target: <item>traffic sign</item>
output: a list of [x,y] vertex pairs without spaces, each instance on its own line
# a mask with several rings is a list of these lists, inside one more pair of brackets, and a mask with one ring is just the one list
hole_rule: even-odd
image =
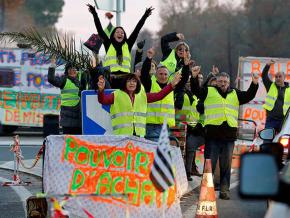
[[95,0],[95,4],[97,8],[97,9],[110,11],[117,12],[124,12],[125,10],[125,0],[105,0],[107,1],[101,0]]
[[[112,126],[110,114],[110,105],[103,105],[98,102],[98,99],[97,92],[93,90],[84,90],[86,91],[82,91],[81,95],[82,109],[82,133],[85,135],[112,135],[113,131],[112,130]],[[105,90],[105,94],[108,94],[113,92],[115,90],[111,89],[107,89],[109,90]]]

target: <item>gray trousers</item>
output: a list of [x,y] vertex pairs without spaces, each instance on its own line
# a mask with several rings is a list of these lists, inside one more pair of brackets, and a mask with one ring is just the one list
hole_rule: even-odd
[[190,175],[191,173],[192,168],[192,164],[196,165],[195,164],[194,159],[195,161],[195,153],[198,148],[205,143],[204,137],[200,136],[196,136],[192,134],[188,134],[186,138],[186,151],[185,166],[187,175]]

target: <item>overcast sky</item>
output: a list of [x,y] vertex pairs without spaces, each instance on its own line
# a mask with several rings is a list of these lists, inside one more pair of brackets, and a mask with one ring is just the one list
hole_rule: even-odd
[[[62,15],[57,24],[57,28],[65,32],[69,32],[75,35],[78,40],[86,41],[92,33],[96,33],[96,31],[92,15],[89,12],[86,5],[88,3],[94,5],[94,0],[65,0],[65,4],[63,8]],[[144,13],[146,8],[152,6],[155,8],[152,15],[148,18],[143,28],[151,31],[152,32],[158,32],[160,25],[160,20],[159,18],[160,8],[159,4],[160,0],[126,0],[126,10],[121,16],[121,24],[129,36],[138,21]],[[104,15],[106,11],[102,11],[98,10],[99,16],[104,28],[108,23],[108,19],[106,19]],[[219,0],[220,3],[227,2],[233,2],[233,0]],[[241,0],[235,0],[234,3],[241,2]],[[99,1],[108,1],[106,0],[96,0]],[[113,18],[113,22],[115,25],[115,21]],[[115,12],[114,17],[115,19]]]
[[[57,24],[57,28],[63,31],[72,33],[78,38],[79,38],[84,42],[92,33],[96,33],[93,17],[89,12],[86,5],[88,3],[94,5],[94,0],[88,0],[87,1],[81,0],[65,0],[65,4],[63,8],[62,16],[59,20]],[[132,31],[140,18],[144,14],[146,7],[153,6],[155,9],[152,14],[148,19],[143,28],[147,28],[151,31],[157,31],[160,25],[159,22],[160,22],[158,13],[159,13],[158,9],[159,7],[158,0],[126,0],[126,10],[121,16],[121,24],[129,35]],[[98,11],[103,27],[107,25],[109,21],[106,19],[104,15],[106,11]],[[115,24],[115,20],[113,19],[113,23]],[[115,13],[113,13],[114,17],[115,19]]]

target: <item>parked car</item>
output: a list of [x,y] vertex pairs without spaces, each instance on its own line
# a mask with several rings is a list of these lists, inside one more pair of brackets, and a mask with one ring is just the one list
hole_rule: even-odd
[[290,145],[290,110],[288,109],[281,131],[276,136],[274,129],[265,129],[259,132],[259,137],[265,142],[260,145],[260,151],[255,153],[246,153],[241,156],[240,181],[239,191],[242,198],[255,199],[270,200],[269,206],[265,218],[274,218],[278,217],[285,218],[290,218],[290,157],[289,153]]

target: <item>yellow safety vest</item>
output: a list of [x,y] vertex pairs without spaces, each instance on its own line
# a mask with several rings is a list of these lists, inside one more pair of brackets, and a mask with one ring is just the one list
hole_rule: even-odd
[[190,100],[187,94],[185,94],[184,97],[184,102],[181,110],[177,110],[176,114],[179,115],[184,115],[186,116],[186,120],[187,124],[193,127],[195,127],[199,120],[199,114],[196,108],[198,101],[197,97],[195,96],[193,96],[194,100],[192,103],[193,104],[190,104]]
[[163,66],[164,66],[169,70],[170,74],[175,73],[175,70],[177,65],[177,61],[175,57],[175,49],[172,49],[171,53],[169,55],[165,60],[160,62]]
[[[177,71],[175,71],[177,66],[177,61],[175,56],[176,50],[174,49],[172,49],[171,53],[169,55],[164,61],[160,62],[160,63],[168,69],[169,73],[169,77],[168,81],[172,81]],[[180,71],[181,73],[182,68],[178,70]]]
[[[65,85],[63,89],[61,89],[61,106],[75,106],[79,103],[80,99],[79,94],[79,89],[71,80],[67,78],[66,81]],[[78,75],[79,80],[81,79],[81,75],[79,72]]]
[[290,106],[290,87],[288,87],[285,91],[284,100],[283,109],[283,113],[285,116]]
[[104,65],[104,67],[109,66],[110,68],[110,73],[120,71],[128,73],[130,73],[131,61],[131,55],[127,43],[124,43],[122,47],[122,50],[123,60],[120,66],[118,63],[117,54],[116,50],[112,44],[110,46],[106,54]]
[[204,110],[205,118],[205,125],[221,125],[224,121],[228,121],[227,122],[230,127],[238,127],[238,118],[239,106],[239,102],[236,91],[234,89],[232,92],[228,93],[226,98],[223,98],[219,93],[215,87],[208,87],[208,93],[206,98],[204,102],[205,112]]
[[[149,103],[148,105],[147,114],[147,118],[146,123],[149,124],[163,124],[163,123],[166,118],[168,124],[170,128],[171,127],[175,126],[175,113],[174,102],[174,98],[173,91],[166,96],[166,97],[159,101],[153,103]],[[156,76],[152,76],[151,81],[152,79],[152,83],[150,92],[152,93],[156,93],[162,90],[156,80]]]
[[110,111],[112,122],[113,133],[116,135],[133,135],[135,129],[136,135],[144,137],[146,132],[146,121],[147,101],[147,97],[145,92],[141,89],[139,93],[135,95],[134,103],[132,106],[131,100],[128,94],[122,90],[118,90],[114,92],[114,103],[115,104],[111,105]]
[[[269,111],[271,111],[273,109],[278,96],[278,90],[276,84],[273,82],[271,85],[266,97],[265,101],[265,105],[264,103],[263,108]],[[286,88],[284,96],[283,113],[285,115],[290,105],[290,87]]]

